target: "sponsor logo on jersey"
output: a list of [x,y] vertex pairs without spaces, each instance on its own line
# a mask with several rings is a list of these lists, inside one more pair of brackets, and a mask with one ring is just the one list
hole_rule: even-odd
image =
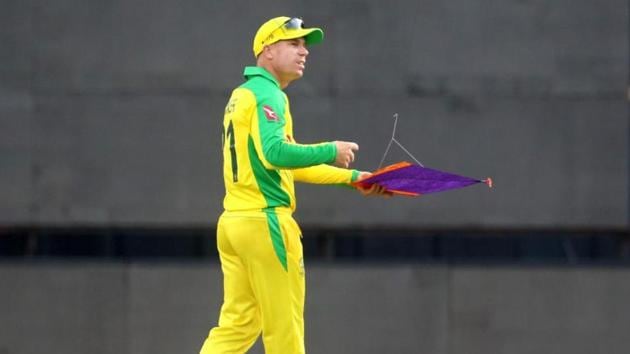
[[265,105],[263,108],[264,113],[268,121],[279,121],[279,119],[277,115],[270,106]]

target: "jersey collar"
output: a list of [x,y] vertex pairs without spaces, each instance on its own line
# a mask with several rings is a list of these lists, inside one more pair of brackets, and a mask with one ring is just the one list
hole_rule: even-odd
[[262,67],[254,66],[247,66],[249,67],[245,67],[243,74],[245,78],[245,79],[249,80],[251,77],[256,76],[261,76],[271,81],[278,87],[280,87],[279,83],[278,82],[272,74]]

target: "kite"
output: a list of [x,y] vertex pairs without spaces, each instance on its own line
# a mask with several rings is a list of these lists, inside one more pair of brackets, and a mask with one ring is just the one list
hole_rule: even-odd
[[493,183],[491,178],[480,180],[453,174],[425,167],[407,162],[400,162],[375,171],[370,177],[353,182],[354,187],[369,188],[372,184],[377,184],[383,187],[388,191],[394,194],[413,196],[419,196],[425,194],[433,193],[460,188],[479,183],[485,183],[491,188]]
[[[368,188],[375,184],[382,186],[388,191],[394,194],[413,196],[419,196],[425,194],[440,192],[453,189],[461,188],[479,183],[485,183],[491,189],[493,185],[492,178],[488,178],[481,180],[454,174],[425,167],[422,163],[417,160],[401,143],[396,140],[395,136],[398,114],[394,114],[394,128],[392,137],[377,170],[370,176],[352,183],[353,187]],[[399,162],[380,169],[393,142],[395,143],[409,155],[417,164],[413,164],[408,162]]]

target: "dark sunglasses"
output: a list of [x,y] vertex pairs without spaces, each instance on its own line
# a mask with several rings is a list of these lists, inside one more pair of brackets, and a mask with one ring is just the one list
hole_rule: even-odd
[[297,17],[293,17],[282,24],[270,32],[269,36],[262,42],[264,43],[268,40],[273,37],[273,35],[277,30],[282,28],[285,31],[297,30],[298,29],[304,28],[304,23],[302,19]]
[[302,28],[304,28],[304,24],[302,19],[300,18],[294,17],[285,22],[281,27],[283,27],[287,30],[292,30]]

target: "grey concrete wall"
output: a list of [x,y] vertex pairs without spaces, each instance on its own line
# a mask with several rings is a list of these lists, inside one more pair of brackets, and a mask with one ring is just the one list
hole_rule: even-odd
[[[630,324],[630,306],[627,300],[630,295],[629,270],[599,268],[474,268],[401,265],[339,266],[307,265],[306,343],[308,353],[404,353],[469,354],[484,353],[510,354],[549,353],[564,354],[627,353],[630,346],[627,329]],[[0,354],[63,353],[127,354],[196,353],[210,328],[215,325],[222,297],[222,276],[217,264],[136,264],[49,263],[2,263],[0,269]],[[250,353],[263,353],[259,341]]]
[[[389,138],[392,113],[400,113],[400,140],[427,166],[481,178],[492,175],[497,187],[491,192],[480,186],[419,199],[365,200],[349,191],[311,186],[299,187],[299,218],[305,224],[341,226],[360,225],[523,227],[626,227],[628,223],[628,110],[625,92],[628,69],[628,4],[623,0],[525,1],[315,1],[108,1],[62,0],[53,2],[5,0],[0,15],[0,224],[213,224],[221,209],[222,187],[219,170],[220,120],[229,91],[239,83],[243,65],[252,64],[251,39],[261,21],[278,14],[297,14],[326,31],[326,42],[311,49],[306,77],[289,88],[297,138],[304,142],[339,139],[354,139],[362,145],[355,167],[369,171],[377,166]],[[407,158],[396,149],[388,162]]]

